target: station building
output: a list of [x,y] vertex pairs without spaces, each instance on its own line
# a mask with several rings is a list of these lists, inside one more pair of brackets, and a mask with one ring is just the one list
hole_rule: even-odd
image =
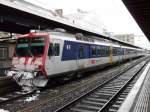
[[11,39],[4,38],[6,39],[2,38],[0,38],[0,75],[5,75],[5,74],[8,69],[10,69],[10,68],[12,64],[12,58],[14,53],[15,45],[16,40],[14,39],[9,38]]
[[121,41],[134,45],[135,44],[134,40],[135,42],[134,38],[134,34],[115,34],[113,37]]

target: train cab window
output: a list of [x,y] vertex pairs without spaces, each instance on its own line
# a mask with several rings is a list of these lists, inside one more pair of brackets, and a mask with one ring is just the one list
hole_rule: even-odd
[[84,56],[84,48],[85,47],[81,46],[79,48],[79,58],[83,58]]
[[60,52],[60,44],[59,43],[55,43],[54,46],[54,50],[55,50],[54,54],[55,56],[59,56]]
[[91,49],[92,56],[96,56],[96,47],[94,46],[92,46]]

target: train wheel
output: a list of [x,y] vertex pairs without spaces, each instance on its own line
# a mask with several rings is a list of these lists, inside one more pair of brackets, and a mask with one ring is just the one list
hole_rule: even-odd
[[81,72],[77,72],[76,74],[76,78],[81,78],[83,73]]

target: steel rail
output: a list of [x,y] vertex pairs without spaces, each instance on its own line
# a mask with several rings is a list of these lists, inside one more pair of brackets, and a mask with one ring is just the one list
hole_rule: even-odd
[[[126,69],[126,70],[122,72],[122,71],[118,74],[109,80],[104,82],[103,84],[99,85],[87,93],[81,96],[67,104],[61,107],[54,112],[56,112],[61,111],[65,108],[69,106],[73,103],[86,96],[86,95],[91,93],[98,88],[101,87],[106,84],[113,80],[122,74],[131,69],[132,69],[131,66],[127,68]],[[133,68],[135,66],[136,66],[137,62],[136,64],[134,64],[134,66],[132,64]],[[117,94],[114,95],[114,96],[115,97]],[[140,68],[140,70],[141,70],[141,69]],[[121,90],[121,89],[120,88],[120,90]],[[111,103],[111,100],[110,101]],[[109,104],[109,103],[108,102],[108,104]],[[105,106],[106,106],[106,105],[105,104]]]

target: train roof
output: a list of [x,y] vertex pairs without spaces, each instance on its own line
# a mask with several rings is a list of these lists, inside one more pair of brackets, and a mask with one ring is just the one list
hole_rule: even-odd
[[[139,49],[143,49],[142,48],[134,45],[132,45],[128,43],[121,41],[117,39],[112,38],[104,36],[96,36],[90,35],[92,36],[88,35],[84,35],[87,36],[89,37],[87,38],[93,38],[99,40],[104,40],[103,43],[113,43],[114,45],[114,43],[118,45],[123,45],[124,46],[131,47]],[[33,33],[30,33],[23,35],[17,37],[20,38],[33,35],[37,36],[41,36],[44,35],[42,36],[49,34],[49,35],[53,34],[58,35],[63,35],[61,34],[65,35],[69,35],[69,36],[78,34],[79,33],[74,33],[74,34],[67,32],[63,30],[63,31],[48,30],[42,30],[44,31],[39,30],[41,31],[35,31],[35,33],[31,32]]]
[[[96,42],[92,44],[102,43],[100,44],[108,46],[109,43],[110,45],[110,42],[113,46],[117,47],[122,46],[125,48],[129,48],[142,49],[142,48],[132,45],[124,44],[116,42],[111,41],[107,39],[102,38],[94,36],[87,36],[90,38],[97,40],[101,41],[100,42],[94,41]],[[68,36],[74,38],[73,40],[75,40],[75,39],[73,34],[61,32],[59,32],[52,31],[48,33],[51,35],[54,35],[52,34],[57,35],[62,35],[66,36],[65,38],[67,38],[67,36]],[[88,42],[83,42],[86,43],[90,43]],[[84,41],[79,41],[82,42]]]

